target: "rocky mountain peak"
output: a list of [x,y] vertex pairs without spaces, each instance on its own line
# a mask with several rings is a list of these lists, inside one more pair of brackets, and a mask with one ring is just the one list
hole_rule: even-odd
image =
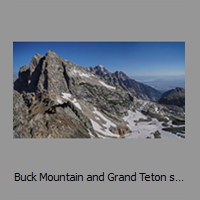
[[185,92],[184,88],[178,87],[176,87],[175,90],[176,92],[181,93],[185,93]]
[[117,71],[113,73],[115,74],[114,75],[118,78],[124,80],[129,79],[129,78],[126,74],[121,71]]
[[92,72],[104,79],[106,81],[112,83],[110,84],[118,85],[124,89],[124,90],[128,91],[138,98],[145,100],[157,101],[160,97],[161,96],[161,92],[160,92],[155,89],[151,87],[138,82],[130,78],[124,73],[121,71],[116,71],[113,73],[110,72],[104,68],[104,70],[100,67],[97,66],[93,68],[91,66],[90,71]]
[[95,73],[102,74],[106,74],[110,72],[103,66],[104,65],[99,64],[93,68],[93,71],[95,71]]
[[[53,138],[111,138],[136,137],[151,138],[156,135],[151,133],[148,129],[156,131],[157,129],[163,134],[161,122],[157,122],[160,120],[168,125],[171,125],[170,116],[174,120],[178,115],[179,121],[174,123],[184,123],[184,114],[182,110],[175,107],[172,112],[166,105],[155,103],[160,96],[160,92],[150,87],[131,79],[122,71],[110,72],[100,64],[94,67],[86,68],[77,65],[60,57],[50,49],[45,55],[36,54],[32,59],[29,66],[22,66],[19,71],[19,78],[14,82],[13,101],[13,133],[14,137]],[[176,88],[174,91],[170,92],[169,96],[179,97],[183,93],[181,88]],[[163,117],[168,115],[168,121]],[[144,129],[144,124],[146,124],[147,129]],[[175,129],[170,126],[170,131]],[[182,132],[184,127],[180,127]]]
[[25,65],[23,65],[20,69],[20,71],[18,72],[22,73],[28,70],[28,67]]
[[58,56],[54,51],[50,50],[49,49],[46,53],[46,56]]
[[46,55],[45,56],[38,54],[34,55],[30,63],[29,67],[24,66],[20,69],[19,74],[19,78],[15,81],[14,85],[14,89],[18,91],[19,93],[26,92],[40,92],[44,90],[52,91],[56,93],[60,92],[60,90],[64,91],[68,91],[67,81],[66,80],[68,76],[66,71],[68,63],[64,63],[64,59],[60,58],[56,53],[50,50],[46,53]]
[[97,68],[98,68],[103,71],[105,69],[103,65],[99,64],[98,63]]
[[180,107],[184,107],[185,105],[185,90],[183,88],[177,87],[176,88],[168,91],[162,94],[161,98],[159,99],[159,103],[169,105],[175,105]]

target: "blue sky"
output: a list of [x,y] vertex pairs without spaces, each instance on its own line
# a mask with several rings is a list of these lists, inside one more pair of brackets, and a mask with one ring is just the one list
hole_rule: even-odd
[[167,76],[178,75],[185,75],[185,42],[13,42],[13,72],[14,74],[18,73],[20,67],[24,65],[28,66],[33,56],[37,53],[45,55],[48,50],[52,50],[56,53],[61,57],[71,61],[81,66],[86,67],[94,66],[101,64],[111,72],[122,71],[129,76],[162,76],[169,75]]

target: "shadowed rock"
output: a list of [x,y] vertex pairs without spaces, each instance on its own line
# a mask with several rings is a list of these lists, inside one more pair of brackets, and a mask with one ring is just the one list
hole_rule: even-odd
[[182,88],[178,87],[172,90],[170,90],[164,93],[159,100],[159,102],[160,104],[173,105],[181,107],[185,106],[185,90]]

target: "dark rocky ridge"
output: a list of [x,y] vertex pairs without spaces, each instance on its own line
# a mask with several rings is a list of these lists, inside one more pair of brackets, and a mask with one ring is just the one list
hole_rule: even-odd
[[115,85],[120,85],[124,90],[128,91],[138,98],[145,100],[156,101],[161,97],[161,92],[160,92],[153,88],[144,84],[138,82],[133,79],[129,78],[126,74],[120,71],[117,71],[113,73],[111,73],[107,70],[101,65],[99,65],[95,67],[94,68],[90,67],[89,70],[97,75],[101,77],[106,81],[111,83]]
[[184,107],[185,105],[185,90],[183,88],[177,87],[177,88],[170,90],[164,93],[159,100],[159,102],[160,104],[173,105],[181,107]]

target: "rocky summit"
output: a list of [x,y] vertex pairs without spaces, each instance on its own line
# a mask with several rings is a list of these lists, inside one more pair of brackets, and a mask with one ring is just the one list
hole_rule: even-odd
[[182,88],[178,88],[163,95],[158,91],[151,87],[138,82],[130,78],[120,70],[113,73],[109,72],[104,66],[100,65],[93,67],[86,68],[79,66],[72,62],[64,59],[59,56],[53,51],[49,50],[45,55],[36,54],[32,59],[29,66],[22,66],[19,71],[18,77],[13,84],[13,137],[16,138],[149,138],[185,138],[185,106],[182,105],[185,98],[185,94]]
[[185,90],[183,88],[177,87],[177,88],[170,90],[164,93],[159,100],[159,104],[160,103],[168,105],[175,105],[180,107],[184,107],[185,105]]

